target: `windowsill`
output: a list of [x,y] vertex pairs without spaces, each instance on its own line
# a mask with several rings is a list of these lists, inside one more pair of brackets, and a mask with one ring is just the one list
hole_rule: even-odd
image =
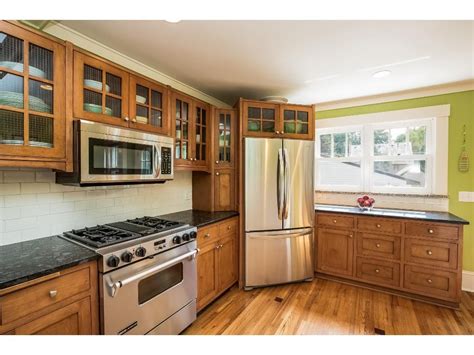
[[367,195],[384,196],[403,197],[412,197],[417,198],[417,197],[438,199],[447,198],[449,197],[446,195],[424,194],[420,194],[386,193],[369,192],[349,191],[341,191],[319,190],[315,190],[315,193],[319,193],[340,194],[352,194]]

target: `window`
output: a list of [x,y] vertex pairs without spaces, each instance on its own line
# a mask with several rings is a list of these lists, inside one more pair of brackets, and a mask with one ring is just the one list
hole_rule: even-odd
[[317,129],[316,152],[316,189],[326,191],[343,191],[364,192],[432,194],[433,159],[432,118],[421,120],[408,120],[395,122],[367,123],[356,126],[348,126],[324,128]]

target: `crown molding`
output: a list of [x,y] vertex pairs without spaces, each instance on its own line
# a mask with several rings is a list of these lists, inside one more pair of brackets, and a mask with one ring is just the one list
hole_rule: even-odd
[[407,90],[396,92],[370,96],[347,99],[320,103],[316,104],[316,111],[322,111],[353,107],[376,104],[411,99],[432,96],[440,95],[458,92],[474,90],[474,79],[468,80],[432,86]]
[[161,84],[169,85],[173,88],[211,104],[219,108],[232,108],[231,106],[195,88],[169,76],[122,53],[99,42],[83,34],[56,21],[50,21],[43,30],[44,32],[66,41],[68,41],[79,47],[89,51],[102,57],[132,70],[145,76],[160,82]]

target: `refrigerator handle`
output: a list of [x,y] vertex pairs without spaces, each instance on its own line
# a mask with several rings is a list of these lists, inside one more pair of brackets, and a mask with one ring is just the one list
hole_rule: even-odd
[[283,209],[284,187],[284,163],[283,158],[282,149],[279,149],[278,152],[277,173],[277,201],[278,217],[281,221],[283,217],[282,212],[283,214]]
[[289,155],[287,149],[283,149],[284,153],[284,188],[283,209],[283,219],[287,219],[288,217],[289,209],[289,205],[290,183],[290,166]]

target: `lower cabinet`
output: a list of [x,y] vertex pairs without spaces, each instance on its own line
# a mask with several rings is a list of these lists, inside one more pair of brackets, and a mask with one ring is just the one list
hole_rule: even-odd
[[222,293],[238,281],[238,243],[237,232],[238,218],[236,217],[231,219],[198,229],[198,236],[197,243],[200,250],[197,258],[198,290],[197,307],[198,311],[203,308],[215,299]]
[[0,334],[16,334],[63,335],[87,335],[98,334],[99,330],[98,307],[98,278],[97,263],[94,261],[68,269],[11,287],[0,291]]
[[353,261],[354,249],[353,232],[350,230],[343,230],[323,228],[317,228],[317,271],[328,272],[338,275],[352,276],[353,272]]

